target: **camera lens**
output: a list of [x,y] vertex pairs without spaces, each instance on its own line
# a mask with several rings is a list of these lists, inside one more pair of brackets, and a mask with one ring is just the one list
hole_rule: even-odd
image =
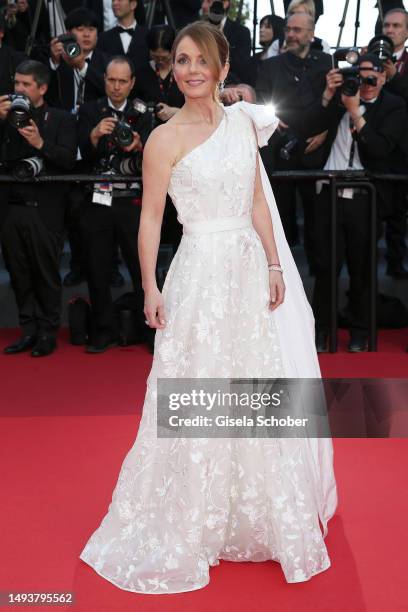
[[11,106],[8,113],[7,118],[10,124],[17,129],[25,127],[29,124],[32,116],[31,111],[31,104],[29,98],[23,95],[17,94],[10,96],[11,102]]
[[123,148],[128,146],[132,144],[133,140],[133,132],[130,125],[127,122],[119,121],[114,130],[113,135],[116,142],[119,147]]

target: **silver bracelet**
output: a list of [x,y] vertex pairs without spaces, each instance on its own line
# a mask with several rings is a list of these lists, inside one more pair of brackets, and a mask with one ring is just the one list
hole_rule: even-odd
[[281,266],[279,265],[274,264],[270,264],[269,266],[268,264],[268,271],[277,271],[283,273],[283,270]]

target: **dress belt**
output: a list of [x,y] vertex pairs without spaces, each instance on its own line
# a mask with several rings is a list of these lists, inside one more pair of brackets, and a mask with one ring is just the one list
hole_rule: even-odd
[[186,235],[196,235],[228,231],[252,227],[252,218],[250,214],[238,217],[218,217],[213,219],[202,221],[187,223],[189,222],[183,224],[183,233]]

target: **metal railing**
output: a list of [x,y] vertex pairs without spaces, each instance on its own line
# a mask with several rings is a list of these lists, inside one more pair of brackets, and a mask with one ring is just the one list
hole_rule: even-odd
[[[408,175],[396,174],[380,174],[363,171],[345,171],[301,170],[299,171],[277,171],[272,173],[273,180],[302,182],[324,180],[329,182],[331,206],[331,234],[330,267],[331,286],[330,299],[330,333],[329,350],[333,353],[337,351],[337,338],[338,324],[337,317],[338,303],[337,252],[337,190],[345,187],[362,189],[368,193],[370,202],[370,244],[369,321],[368,350],[373,352],[377,350],[377,249],[377,196],[374,182],[378,180],[390,182],[408,182]],[[111,182],[130,183],[141,182],[141,176],[78,174],[66,175],[42,175],[27,182],[40,184],[57,183],[68,183]],[[0,175],[0,183],[11,183],[20,182],[13,175]]]

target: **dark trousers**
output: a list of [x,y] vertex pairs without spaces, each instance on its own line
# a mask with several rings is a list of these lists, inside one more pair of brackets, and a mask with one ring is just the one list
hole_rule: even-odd
[[0,232],[0,236],[6,268],[9,273],[18,308],[19,322],[24,335],[55,335],[60,324],[61,312],[61,281],[59,271],[59,263],[62,246],[62,232],[53,231],[47,228],[41,218],[37,208],[21,205],[12,205]]
[[[356,329],[368,329],[369,297],[370,226],[369,221],[370,216],[369,199],[365,193],[355,193],[353,199],[338,197],[337,218],[337,275],[339,274],[344,261],[346,261],[350,279],[349,292],[349,304],[348,308],[352,327]],[[316,276],[312,304],[317,328],[328,329],[330,320],[330,284],[331,210],[329,189],[323,186],[323,190],[315,199],[313,205],[313,228],[314,260]]]
[[389,266],[398,266],[402,265],[407,252],[407,248],[405,240],[407,224],[406,222],[407,210],[407,188],[405,184],[398,183],[393,185],[389,185],[390,191],[392,188],[392,200],[391,209],[385,220],[386,256],[387,262]]
[[114,310],[110,285],[112,269],[112,260],[118,243],[121,249],[122,255],[129,271],[140,308],[140,317],[143,317],[143,293],[141,283],[141,276],[137,246],[137,239],[139,227],[141,207],[132,203],[132,198],[114,198],[110,207],[99,204],[90,203],[85,206],[81,216],[81,230],[85,252],[86,273],[92,310],[92,342],[99,341],[105,342],[115,338],[117,331],[115,324]]
[[[69,242],[71,255],[69,266],[71,271],[78,274],[85,274],[86,265],[84,257],[84,250],[80,226],[81,215],[81,211],[86,201],[86,197],[82,185],[73,185],[67,197],[67,204],[65,220],[65,224],[67,231],[67,237]],[[113,271],[119,266],[120,260],[117,239],[116,243],[111,267]]]

